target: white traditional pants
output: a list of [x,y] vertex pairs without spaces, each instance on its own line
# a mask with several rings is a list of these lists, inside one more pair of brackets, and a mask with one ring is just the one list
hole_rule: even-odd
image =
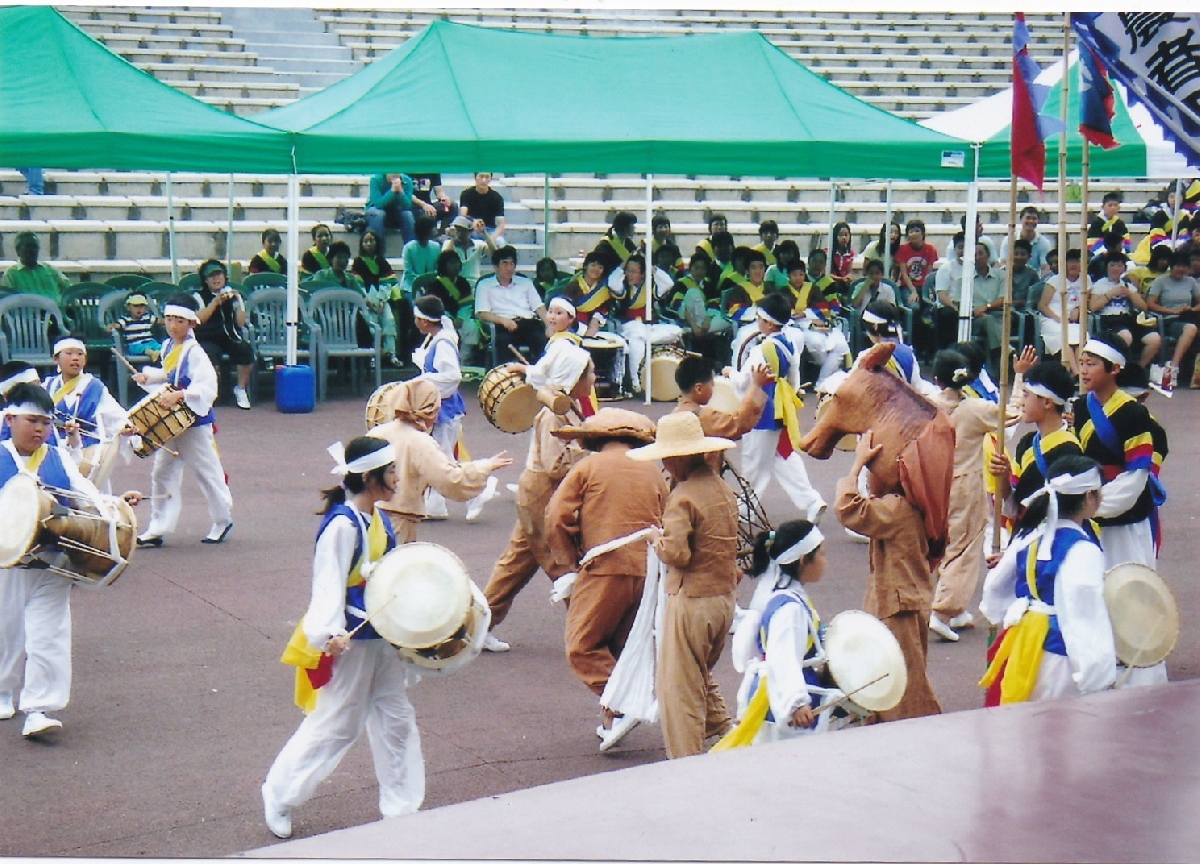
[[[153,536],[162,536],[174,530],[177,525],[182,507],[182,490],[184,464],[192,468],[206,500],[213,525],[231,522],[232,499],[217,449],[212,424],[191,427],[155,453],[151,477],[153,501],[151,518],[146,533]],[[178,456],[168,453],[166,447],[176,452]]]
[[307,716],[276,758],[267,775],[265,786],[283,807],[293,808],[309,800],[366,728],[380,790],[379,805],[384,818],[417,812],[425,795],[425,773],[415,713],[406,693],[408,673],[394,646],[381,639],[354,640],[349,650],[334,660],[332,679],[318,691],[317,707]]
[[823,498],[812,486],[803,463],[801,453],[797,451],[790,454],[786,460],[780,457],[777,450],[780,435],[787,434],[785,430],[765,430],[755,429],[743,435],[741,461],[743,477],[753,488],[757,496],[762,499],[774,476],[803,517],[813,521],[818,508],[825,504]]
[[15,692],[21,681],[21,658],[24,653],[24,686],[20,693],[19,708],[25,712],[51,712],[63,709],[69,701],[71,682],[71,648],[70,579],[44,570],[14,568],[0,571],[0,692]]
[[833,328],[828,331],[810,329],[803,331],[804,345],[805,349],[821,367],[816,384],[823,382],[828,376],[842,367],[844,358],[850,351],[845,335],[838,328]]
[[[463,414],[449,421],[436,423],[430,433],[444,454],[451,460],[455,459],[454,451],[462,426]],[[447,519],[448,513],[446,499],[432,487],[428,487],[425,492],[425,505],[427,517]]]
[[682,340],[683,330],[675,324],[659,323],[648,324],[642,320],[626,321],[622,326],[621,333],[627,344],[627,357],[629,365],[630,379],[636,391],[644,392],[643,374],[647,345],[676,344]]

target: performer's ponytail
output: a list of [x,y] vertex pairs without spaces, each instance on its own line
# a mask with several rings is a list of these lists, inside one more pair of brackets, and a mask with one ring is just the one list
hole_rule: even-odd
[[[756,535],[752,552],[751,565],[748,575],[759,576],[766,572],[774,561],[809,535],[816,528],[812,523],[805,520],[793,520],[781,524],[778,529],[760,533]],[[779,565],[779,571],[793,578],[798,578],[801,567],[808,564],[817,555],[817,549],[813,549],[796,560]]]
[[[324,508],[320,511],[320,515],[327,514],[336,506],[345,502],[348,495],[356,495],[364,491],[368,478],[374,477],[381,485],[388,466],[386,465],[360,474],[351,472],[344,475],[343,482],[339,485],[322,490],[321,494],[325,502]],[[388,446],[388,441],[367,436],[361,436],[352,440],[345,450],[345,461],[348,463]]]

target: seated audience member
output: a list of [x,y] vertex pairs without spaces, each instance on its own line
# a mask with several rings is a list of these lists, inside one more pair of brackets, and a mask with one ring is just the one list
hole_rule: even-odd
[[433,220],[435,225],[434,236],[442,237],[448,235],[452,221],[459,214],[459,208],[444,190],[440,173],[412,173],[411,177],[413,182],[413,212],[417,219],[424,216]]
[[[381,286],[368,290],[361,280],[349,270],[351,251],[346,242],[338,241],[329,245],[328,256],[330,267],[315,273],[311,280],[314,287],[334,286],[352,290],[363,296],[368,310],[367,321],[379,328],[382,339],[382,351],[386,362],[394,366],[401,366],[403,361],[396,357],[397,327],[395,317],[388,302],[391,292],[390,288]],[[369,333],[360,327],[358,335],[360,345],[367,346],[371,342]]]
[[409,358],[416,343],[415,325],[411,300],[404,297],[398,283],[396,275],[383,250],[383,238],[368,228],[360,240],[359,255],[352,261],[351,270],[362,282],[369,296],[389,305],[396,325],[397,334],[395,354],[403,363]]
[[[453,235],[442,247],[444,251],[453,251],[459,256],[463,276],[471,283],[477,282],[481,276],[480,263],[486,250],[489,255],[496,253],[498,247],[494,236],[488,233],[481,220],[473,220],[465,215],[461,215],[452,222]],[[477,228],[483,232],[483,239],[474,239],[474,232]]]
[[1171,263],[1174,253],[1169,244],[1160,244],[1151,248],[1148,260],[1144,263],[1129,270],[1126,275],[1126,279],[1138,289],[1145,297],[1156,279],[1170,271]]
[[[678,250],[678,246],[672,233],[672,228],[670,220],[666,215],[659,213],[653,217],[651,225],[652,231],[652,240],[653,260],[658,261],[659,250],[668,245]],[[677,259],[670,268],[665,268],[673,280],[679,278],[686,270],[686,265],[680,253]]]
[[920,354],[925,357],[932,357],[937,350],[954,342],[957,335],[965,261],[965,235],[960,230],[953,238],[952,244],[953,254],[934,274],[934,290],[932,298],[926,298],[923,291],[914,314],[914,342]]
[[[901,227],[896,221],[881,226],[877,241],[869,243],[863,250],[864,262],[874,259],[883,260],[885,255],[894,263],[901,244]],[[885,242],[885,232],[887,238]]]
[[1157,331],[1157,322],[1150,315],[1147,321],[1141,314],[1147,311],[1146,301],[1139,292],[1124,279],[1127,257],[1121,253],[1107,255],[1105,263],[1106,276],[1090,287],[1089,312],[1099,313],[1102,332],[1116,335],[1133,350],[1140,349],[1139,364],[1147,368],[1157,355],[1161,344],[1161,339]]
[[[1168,334],[1178,337],[1172,360],[1164,374],[1162,387],[1169,391],[1177,381],[1180,367],[1195,338],[1200,317],[1200,283],[1190,275],[1190,261],[1187,252],[1178,251],[1172,258],[1169,272],[1158,277],[1151,286],[1146,298],[1149,311],[1172,317],[1167,321]],[[1198,362],[1190,382],[1190,389],[1200,389],[1200,362]]]
[[938,254],[931,244],[926,242],[926,230],[924,222],[918,219],[912,219],[906,225],[907,241],[898,247],[894,259],[900,266],[900,278],[902,287],[907,290],[907,297],[901,298],[905,303],[915,306],[919,305],[932,304],[933,299],[925,290],[927,282],[932,275],[938,260]]
[[1035,288],[1040,282],[1037,272],[1029,264],[1032,252],[1032,244],[1023,238],[1019,238],[1013,243],[1012,292],[1013,327],[1017,328],[1024,322],[1022,345],[1036,345],[1036,312],[1041,294],[1040,288]]
[[721,284],[730,273],[735,272],[733,261],[736,248],[732,236],[727,232],[719,232],[710,239],[715,251],[715,257],[704,251],[703,244],[697,246],[696,251],[706,255],[709,259],[710,263],[706,290],[711,297],[715,297],[719,299]]
[[443,251],[437,256],[434,274],[424,274],[414,282],[414,294],[418,297],[426,294],[438,297],[442,302],[447,317],[451,320],[459,338],[461,356],[464,364],[480,365],[484,342],[480,326],[475,314],[475,300],[474,289],[461,275],[462,262],[454,251]]
[[556,261],[550,257],[544,257],[536,262],[535,269],[534,285],[540,297],[544,299],[550,294],[558,290],[561,283],[570,278],[569,274],[565,274],[560,271]]
[[897,300],[896,295],[896,286],[883,278],[884,270],[883,262],[879,259],[871,259],[866,262],[864,269],[864,277],[855,282],[851,289],[851,305],[861,310],[878,299],[895,305]]
[[705,288],[710,259],[698,252],[691,257],[688,273],[677,281],[668,300],[668,310],[679,324],[690,329],[690,346],[692,350],[720,364],[721,368],[729,364],[731,356],[732,325],[718,307],[708,305]]
[[839,296],[848,300],[850,296],[855,274],[854,265],[856,255],[853,248],[851,228],[848,223],[843,221],[835,224],[833,231],[833,245],[829,255],[830,264],[829,275]]
[[[1052,242],[1038,231],[1040,216],[1038,209],[1033,206],[1025,206],[1020,213],[1020,226],[1019,239],[1027,241],[1030,246],[1028,265],[1040,278],[1048,274],[1049,270],[1046,264],[1046,256],[1053,247]],[[999,249],[998,260],[1002,265],[1007,261],[1008,249],[1008,239],[1007,235],[1002,239]]]
[[245,411],[251,409],[247,389],[254,362],[254,347],[243,335],[246,319],[244,300],[238,292],[228,285],[228,277],[224,263],[211,258],[200,265],[201,285],[195,296],[198,305],[198,323],[193,330],[194,336],[214,367],[218,368],[222,354],[227,354],[237,367],[237,385],[233,391],[237,406]]
[[437,272],[436,263],[443,247],[434,239],[435,230],[437,226],[433,218],[426,216],[416,218],[414,225],[414,239],[405,244],[402,251],[403,271],[401,290],[404,296],[411,300],[414,295],[414,283],[419,276]]
[[310,230],[314,245],[304,252],[301,259],[300,268],[301,278],[314,276],[319,271],[329,269],[331,265],[328,257],[328,253],[332,239],[331,229],[323,223],[318,223]]
[[[1104,253],[1120,252],[1127,255],[1132,249],[1130,234],[1128,228],[1119,215],[1122,202],[1122,194],[1113,190],[1102,196],[1102,213],[1090,218],[1087,233],[1089,255],[1093,257]],[[1106,240],[1106,235],[1115,235],[1119,240],[1120,248],[1112,248],[1118,244],[1110,240]]]
[[760,242],[751,248],[763,253],[768,267],[777,263],[776,256],[774,250],[779,237],[779,228],[775,220],[764,220],[760,225],[758,231]]
[[594,250],[586,255],[581,268],[562,290],[561,295],[575,307],[577,320],[587,337],[593,337],[607,324],[615,299],[604,276],[604,263],[602,257]]
[[[1047,354],[1058,354],[1063,350],[1062,325],[1062,276],[1057,272],[1053,272],[1044,280],[1037,308],[1041,316],[1039,329]],[[1080,340],[1080,310],[1082,302],[1081,263],[1081,254],[1079,249],[1068,249],[1066,256],[1065,268],[1066,278],[1066,295],[1068,330],[1068,341],[1066,361],[1075,374],[1078,370],[1077,348]],[[1058,250],[1052,250],[1046,257],[1047,264],[1053,271],[1058,269]]]
[[17,234],[14,240],[14,247],[19,262],[8,268],[0,282],[0,287],[9,288],[15,293],[40,295],[48,298],[59,304],[61,300],[61,293],[69,288],[71,283],[59,271],[47,264],[39,263],[38,259],[40,248],[37,236],[32,232],[25,231]]
[[248,269],[250,273],[271,273],[283,275],[287,275],[287,259],[280,253],[281,243],[281,235],[275,228],[267,228],[261,233],[262,250],[249,260]]
[[792,261],[801,260],[800,250],[794,240],[787,239],[776,244],[774,248],[776,262],[768,267],[766,278],[767,283],[777,289],[785,289],[788,284],[788,266]]
[[153,330],[155,324],[160,323],[149,311],[148,299],[143,293],[132,293],[126,298],[125,305],[126,314],[105,328],[107,332],[121,331],[124,337],[124,345],[126,353],[131,356],[146,356],[153,362],[157,363],[161,353],[162,343],[155,336]]
[[[994,265],[997,261],[996,246],[993,240],[984,233],[984,227],[982,221],[977,214],[976,229],[976,241],[984,244],[989,249],[989,263]],[[965,238],[966,234],[965,226],[966,224],[966,215],[964,214],[960,220],[960,228]],[[946,257],[949,257],[952,247],[952,243],[947,245],[946,250]]]
[[975,248],[974,263],[975,271],[972,298],[972,337],[985,343],[988,351],[988,368],[994,380],[999,380],[999,365],[1003,336],[1005,280],[1002,274],[990,264],[990,251],[986,244],[978,242]]
[[828,256],[823,249],[815,249],[810,252],[807,263],[807,272],[809,281],[819,288],[824,296],[831,300],[835,298],[841,300],[841,287],[827,271]]
[[637,217],[629,211],[620,211],[615,216],[606,234],[594,248],[593,253],[603,266],[602,278],[606,280],[616,271],[620,270],[629,257],[637,252],[636,231]]
[[733,257],[733,270],[723,281],[721,287],[722,305],[726,313],[736,325],[754,325],[757,306],[768,289],[765,283],[766,261],[762,252],[744,247],[737,247]]
[[529,361],[539,357],[545,348],[547,319],[546,309],[531,280],[516,273],[517,251],[512,246],[505,246],[493,253],[492,259],[496,273],[480,281],[476,286],[475,309],[477,319],[495,325],[495,346],[498,362],[506,362],[511,358],[510,346],[527,348],[530,353],[526,355]]
[[405,244],[414,238],[414,219],[413,179],[409,175],[401,173],[374,174],[369,181],[369,193],[366,208],[367,229],[375,232],[376,236],[383,237],[389,228],[400,230]]
[[[717,247],[716,238],[718,234],[727,233],[728,225],[726,215],[719,213],[710,213],[708,221],[709,236],[698,244],[697,248],[703,251],[710,261],[723,265],[729,260],[729,256],[721,257]],[[731,235],[729,241],[729,248],[733,248],[734,244]]]
[[492,174],[487,172],[477,172],[474,176],[474,186],[464,189],[460,195],[459,205],[461,214],[468,217],[472,220],[474,232],[472,236],[478,240],[486,240],[490,234],[492,245],[498,247],[505,245],[503,237],[506,223],[504,212],[504,199],[498,192],[490,188]]
[[[642,255],[636,253],[627,260],[623,268],[624,277],[616,289],[610,289],[619,295],[619,314],[622,320],[621,335],[627,345],[629,372],[634,394],[644,392],[643,364],[650,345],[678,343],[682,338],[682,330],[677,324],[653,320],[648,322],[647,317],[659,318],[654,312],[660,292],[669,294],[672,285],[665,273],[661,275],[667,280],[663,291],[663,279],[648,280],[645,272],[646,263]],[[648,283],[654,285],[654,291],[647,290]]]

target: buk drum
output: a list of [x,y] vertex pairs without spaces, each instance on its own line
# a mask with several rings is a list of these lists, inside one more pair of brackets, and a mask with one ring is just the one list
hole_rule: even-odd
[[1174,648],[1179,635],[1180,625],[1178,606],[1165,582],[1153,569],[1135,562],[1126,562],[1110,569],[1105,575],[1103,592],[1112,627],[1116,655],[1119,661],[1129,668],[1143,668],[1153,666],[1165,660]]
[[422,676],[447,675],[463,667],[480,653],[491,622],[491,614],[484,594],[471,579],[461,560],[449,550],[432,543],[414,542],[399,546],[380,559],[371,571],[367,583],[364,602],[371,625],[380,636],[398,648],[403,659],[413,665]]
[[365,421],[367,431],[394,419],[393,404],[396,389],[406,383],[401,381],[392,381],[384,384],[373,392],[367,403]]
[[708,404],[712,408],[727,414],[737,414],[740,404],[733,382],[728,378],[721,375],[713,378],[713,394]]
[[596,374],[595,390],[597,398],[603,401],[616,401],[621,398],[623,391],[623,352],[626,342],[618,334],[601,331],[593,337],[587,337],[582,340],[582,347],[588,351],[592,358]]
[[[0,569],[29,564],[89,585],[100,586],[110,584],[123,572],[135,547],[137,520],[129,504],[122,499],[107,495],[93,496],[58,490],[52,492],[27,475],[15,475],[0,490]],[[71,501],[69,505],[61,503],[54,493]]]
[[687,355],[685,351],[675,345],[654,345],[651,352],[650,392],[653,401],[672,402],[678,399],[681,392],[675,380],[675,373],[680,363]]
[[876,617],[859,610],[848,610],[836,615],[827,626],[823,639],[830,675],[849,701],[868,712],[886,711],[898,705],[907,689],[907,669],[901,646],[886,625]]
[[535,388],[526,382],[522,374],[498,365],[486,374],[478,389],[478,398],[483,413],[491,424],[502,431],[517,435],[531,428],[541,405]]
[[120,436],[111,438],[93,446],[84,448],[82,454],[82,460],[79,466],[80,472],[98,488],[103,489],[109,481],[115,466],[120,447]]
[[742,572],[749,572],[751,568],[756,535],[762,532],[772,531],[773,527],[758,496],[749,482],[745,480],[727,460],[724,464],[724,470],[731,475],[732,483],[738,504],[738,528],[737,562]]
[[197,422],[198,417],[183,401],[170,408],[163,407],[158,400],[163,393],[178,391],[173,385],[167,384],[143,398],[130,409],[127,419],[137,432],[133,439],[134,451],[139,457],[147,457],[181,434]]

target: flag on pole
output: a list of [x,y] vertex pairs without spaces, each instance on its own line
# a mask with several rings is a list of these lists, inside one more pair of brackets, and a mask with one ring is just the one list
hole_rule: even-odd
[[1092,50],[1085,45],[1080,52],[1081,91],[1080,96],[1080,134],[1090,143],[1108,150],[1121,146],[1112,135],[1112,121],[1115,111],[1115,93],[1106,71]]
[[1034,83],[1042,70],[1028,52],[1029,33],[1024,14],[1016,12],[1013,37],[1014,60],[1013,67],[1013,97],[1011,138],[1012,170],[1013,174],[1034,184],[1039,191],[1043,190],[1046,152],[1045,140],[1053,134],[1063,131],[1061,122],[1052,117],[1040,113],[1050,93],[1050,87]]

